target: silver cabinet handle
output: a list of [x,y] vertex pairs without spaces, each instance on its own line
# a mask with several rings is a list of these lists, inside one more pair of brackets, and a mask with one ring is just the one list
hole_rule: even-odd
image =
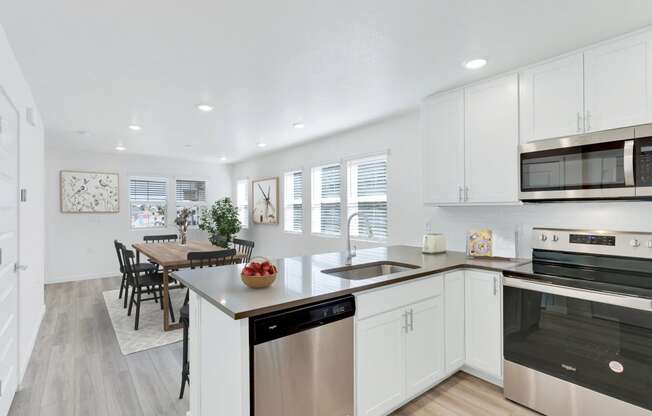
[[467,201],[469,200],[469,187],[467,186],[465,186],[464,191],[464,200]]
[[578,133],[581,132],[582,117],[580,113],[581,112],[577,112],[576,114],[577,120],[577,131]]
[[496,296],[497,294],[497,278],[495,275],[493,278],[493,295]]
[[408,331],[408,313],[406,310],[403,314],[404,326],[403,324],[402,329],[406,334]]
[[414,329],[414,320],[413,309],[410,309],[409,313],[410,315],[410,323],[409,321],[410,330],[413,331]]
[[14,272],[24,271],[27,270],[27,266],[25,265],[21,265],[17,263],[15,263],[14,266]]
[[458,201],[461,202],[462,202],[462,195],[463,191],[462,186],[458,186]]
[[591,118],[592,116],[590,111],[587,111],[586,114],[586,130],[587,132],[591,130]]

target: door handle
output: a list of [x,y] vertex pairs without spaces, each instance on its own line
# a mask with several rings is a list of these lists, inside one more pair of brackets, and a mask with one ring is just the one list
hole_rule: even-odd
[[577,122],[577,131],[578,133],[581,132],[582,117],[580,113],[581,112],[577,112],[576,114]]
[[587,111],[586,114],[586,131],[590,131],[591,129],[591,118],[592,116],[590,111]]
[[410,309],[410,313],[409,311],[410,317],[410,321],[409,326],[410,324],[410,330],[413,331],[414,329],[414,324],[413,326],[414,321],[413,314],[413,309]]
[[624,162],[625,186],[635,186],[634,167],[634,140],[628,140],[624,142]]
[[404,326],[403,324],[402,329],[406,334],[408,331],[408,313],[406,310],[403,314]]
[[467,186],[465,186],[464,191],[464,200],[467,201],[468,201],[469,197],[469,187]]
[[497,294],[497,279],[495,275],[493,278],[493,295],[496,296]]
[[458,201],[461,202],[462,202],[462,198],[463,192],[462,186],[458,186]]

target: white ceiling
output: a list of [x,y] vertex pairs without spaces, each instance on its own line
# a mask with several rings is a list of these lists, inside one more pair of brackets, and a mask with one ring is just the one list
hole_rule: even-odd
[[[474,0],[322,0],[229,0],[182,1],[160,0],[0,0],[0,19],[33,92],[45,122],[48,146],[112,152],[119,142],[128,148],[126,152],[218,161],[224,155],[231,162],[359,125],[415,106],[421,98],[433,92],[572,50],[652,23],[652,2],[648,0]],[[474,57],[486,57],[490,64],[474,73],[461,67],[461,62]],[[216,107],[212,113],[200,113],[194,106],[206,102]],[[142,132],[129,131],[128,124],[142,124]],[[292,129],[293,122],[304,122],[305,130]],[[260,140],[269,144],[264,150],[255,146]]]

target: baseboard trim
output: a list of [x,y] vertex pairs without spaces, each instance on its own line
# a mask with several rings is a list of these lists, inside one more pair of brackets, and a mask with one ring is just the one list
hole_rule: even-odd
[[468,366],[469,365],[464,365],[460,370],[464,372],[473,376],[481,379],[502,388],[503,386],[503,378],[497,378],[494,376],[490,375],[485,372]]
[[[21,389],[24,387],[22,384],[25,374],[32,356],[38,337],[41,325],[43,321],[44,316],[46,312],[46,306],[47,305],[43,304],[41,310],[38,325],[35,326],[35,329],[32,335],[28,349],[29,353],[25,360],[21,360],[19,356],[19,371],[18,388]],[[23,365],[23,361],[26,363]]]
[[62,283],[89,280],[104,278],[113,277],[118,277],[119,273],[114,271],[110,272],[98,273],[93,273],[77,275],[69,276],[71,275],[51,277],[47,278],[45,284]]

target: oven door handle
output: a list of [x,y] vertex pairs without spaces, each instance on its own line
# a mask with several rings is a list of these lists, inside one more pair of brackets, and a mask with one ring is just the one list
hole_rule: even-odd
[[624,166],[625,186],[635,186],[634,163],[634,140],[628,140],[624,142]]
[[585,289],[573,288],[546,283],[536,282],[526,279],[509,276],[508,272],[504,272],[503,286],[510,287],[545,293],[555,295],[568,297],[595,302],[608,304],[630,308],[645,311],[652,312],[652,300],[648,299],[629,296],[610,293],[599,292]]

